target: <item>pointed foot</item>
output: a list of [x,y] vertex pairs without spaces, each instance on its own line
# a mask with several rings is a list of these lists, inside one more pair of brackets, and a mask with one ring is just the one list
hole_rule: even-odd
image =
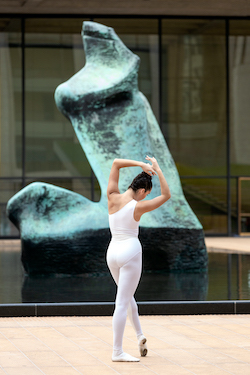
[[147,340],[145,336],[142,335],[139,339],[138,341],[138,345],[140,354],[142,357],[146,356],[148,351],[146,343]]

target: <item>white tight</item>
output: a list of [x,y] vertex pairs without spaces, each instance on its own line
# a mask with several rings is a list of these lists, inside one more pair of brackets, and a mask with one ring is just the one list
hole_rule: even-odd
[[114,343],[113,348],[115,355],[120,355],[123,351],[122,347],[123,335],[125,327],[127,315],[127,310],[132,325],[134,328],[138,338],[142,333],[142,332],[138,314],[138,310],[136,302],[133,296],[140,280],[142,265],[142,255],[141,250],[123,265],[119,265],[115,257],[108,253],[107,256],[107,262],[111,273],[117,285],[117,291],[115,309],[113,317],[113,332],[114,336],[113,341]]

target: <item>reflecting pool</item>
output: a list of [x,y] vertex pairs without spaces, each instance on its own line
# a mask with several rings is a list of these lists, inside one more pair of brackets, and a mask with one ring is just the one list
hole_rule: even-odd
[[[209,253],[209,266],[207,272],[199,273],[143,273],[136,295],[137,301],[153,301],[202,300],[208,301],[225,300],[245,300],[250,299],[250,255],[215,253]],[[43,302],[73,302],[114,301],[115,291],[115,285],[109,273],[79,276],[40,277],[32,278],[24,275],[20,259],[21,255],[20,248],[17,247],[0,250],[0,304],[12,303]]]

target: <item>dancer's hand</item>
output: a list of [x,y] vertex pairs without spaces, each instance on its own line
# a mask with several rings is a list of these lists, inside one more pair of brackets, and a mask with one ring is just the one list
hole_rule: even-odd
[[146,156],[146,160],[150,161],[152,163],[152,167],[154,171],[154,174],[156,174],[157,170],[161,169],[160,168],[156,159],[153,157]]
[[153,167],[154,166],[148,163],[143,163],[141,167],[142,167],[142,170],[151,176],[154,175],[156,175],[156,173]]

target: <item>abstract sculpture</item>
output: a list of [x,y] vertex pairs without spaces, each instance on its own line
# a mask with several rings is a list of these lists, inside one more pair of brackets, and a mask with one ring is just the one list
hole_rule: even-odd
[[[140,59],[126,47],[115,33],[113,29],[93,22],[84,22],[82,35],[86,57],[86,63],[83,69],[56,89],[55,100],[59,109],[71,122],[82,147],[99,182],[101,190],[101,198],[99,202],[93,202],[76,193],[46,183],[32,183],[11,198],[7,207],[9,218],[19,228],[22,241],[22,262],[27,273],[31,275],[56,273],[75,274],[106,271],[105,254],[109,237],[106,191],[111,164],[115,157],[143,160],[147,154],[156,157],[169,183],[172,197],[170,201],[155,211],[145,214],[142,218],[140,225],[141,240],[144,248],[144,268],[151,271],[170,270],[201,270],[206,268],[207,257],[202,226],[185,200],[176,168],[158,124],[144,95],[138,90],[137,77]],[[122,170],[120,190],[125,191],[136,173],[134,168]],[[159,194],[159,185],[155,183],[150,197]]]

